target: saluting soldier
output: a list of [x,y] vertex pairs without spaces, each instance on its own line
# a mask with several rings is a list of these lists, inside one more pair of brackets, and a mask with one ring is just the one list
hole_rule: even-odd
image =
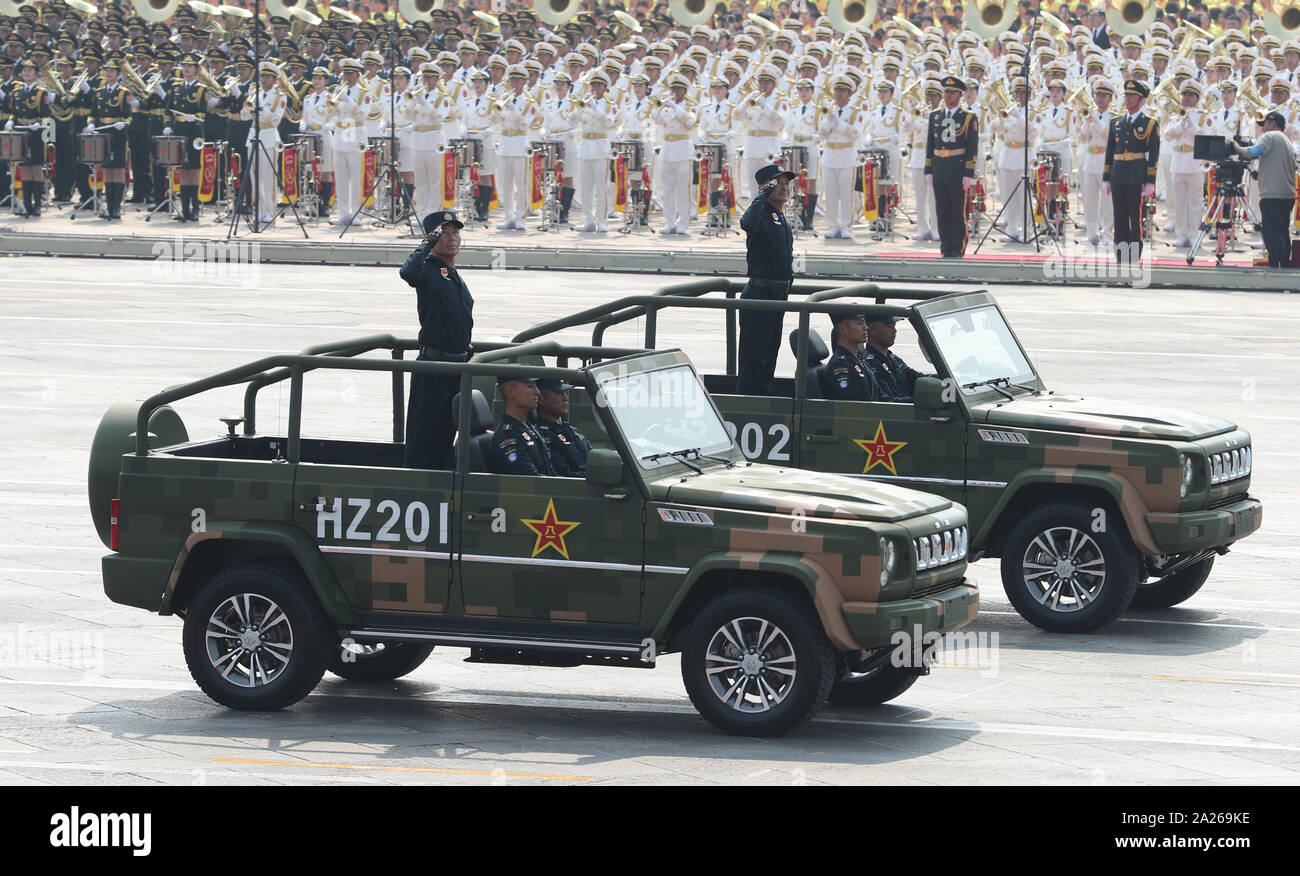
[[965,190],[973,185],[979,144],[979,124],[975,115],[959,106],[965,83],[957,77],[949,76],[942,81],[945,106],[931,113],[926,145],[926,181],[933,186],[940,239],[941,257],[960,258],[964,255],[967,239],[967,227],[964,214]]
[[1143,196],[1154,198],[1160,140],[1157,121],[1143,113],[1143,105],[1150,92],[1145,84],[1131,80],[1125,84],[1125,113],[1110,123],[1103,177],[1105,193],[1111,196],[1114,210],[1117,262],[1126,263],[1134,252],[1139,259],[1142,250],[1141,233],[1141,200]]

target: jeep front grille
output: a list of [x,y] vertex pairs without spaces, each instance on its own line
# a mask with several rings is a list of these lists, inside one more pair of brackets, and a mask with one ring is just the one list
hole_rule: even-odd
[[913,545],[916,555],[916,570],[920,571],[932,569],[962,560],[966,557],[968,545],[968,536],[967,527],[963,526],[916,538]]

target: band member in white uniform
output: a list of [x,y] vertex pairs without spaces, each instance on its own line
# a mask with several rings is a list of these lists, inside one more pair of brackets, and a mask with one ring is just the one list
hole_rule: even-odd
[[658,174],[655,183],[664,209],[664,224],[660,230],[660,234],[686,234],[691,213],[689,196],[691,172],[691,162],[694,152],[691,136],[698,122],[698,114],[695,107],[687,103],[685,98],[688,84],[684,76],[675,73],[667,79],[672,98],[663,102],[654,115],[654,121],[662,135],[663,143],[657,166]]
[[898,181],[901,170],[901,131],[906,118],[902,109],[892,103],[894,92],[894,84],[888,80],[882,79],[875,84],[879,105],[864,111],[864,128],[867,145],[883,149],[888,153],[887,178]]
[[[807,196],[801,212],[801,231],[811,231],[818,198],[818,180],[820,172],[820,151],[817,132],[820,119],[814,99],[815,85],[811,79],[801,79],[796,82],[797,101],[788,108],[785,128],[786,139],[792,146],[803,147],[806,151],[806,160],[802,168],[807,187]],[[791,197],[798,197],[800,193],[795,188],[799,183],[799,177],[792,184]]]
[[607,184],[610,154],[610,136],[617,126],[616,108],[606,98],[605,94],[609,84],[609,77],[602,71],[595,71],[588,77],[588,93],[578,114],[581,137],[578,148],[578,177],[579,201],[588,220],[577,230],[584,232],[608,232],[607,219],[609,209]]
[[912,178],[917,230],[912,240],[923,241],[940,239],[934,226],[935,210],[933,188],[925,182],[925,154],[929,123],[928,112],[938,108],[942,95],[942,88],[937,80],[928,80],[923,94],[929,111],[913,113],[905,118],[904,125],[910,140],[910,149],[908,165]]
[[[247,148],[257,163],[254,168],[256,179],[255,202],[253,208],[259,223],[268,223],[276,217],[276,170],[279,153],[275,147],[281,143],[278,127],[287,106],[287,99],[277,86],[278,69],[274,62],[267,60],[259,65],[260,81],[260,97],[257,124],[250,128],[247,138]],[[255,135],[261,125],[259,138],[255,143]]]
[[781,130],[787,108],[786,104],[774,90],[780,74],[773,65],[765,65],[757,74],[757,89],[736,107],[736,120],[743,125],[745,132],[741,169],[742,199],[748,202],[753,197],[754,175],[758,169],[771,163],[779,155]]
[[521,65],[512,65],[506,72],[506,94],[496,100],[493,106],[493,115],[498,159],[497,178],[504,215],[503,220],[497,227],[502,230],[525,230],[524,221],[530,202],[530,192],[527,155],[529,138],[532,128],[541,128],[542,120],[537,104],[523,91],[528,75]]
[[578,146],[576,112],[570,93],[571,78],[568,73],[558,70],[552,76],[551,94],[544,104],[543,115],[543,131],[546,139],[559,140],[563,145],[563,184],[560,189],[560,207],[559,222],[568,224],[570,210],[576,189],[576,174],[578,166]]
[[1028,172],[1025,144],[1033,142],[1035,131],[1031,123],[1028,133],[1030,138],[1025,139],[1027,89],[1023,77],[1016,77],[1011,87],[1012,105],[1003,116],[989,120],[990,128],[1004,137],[1005,142],[998,168],[999,189],[1006,201],[1003,217],[1007,234],[1001,238],[1003,242],[1027,242],[1026,213],[1026,200],[1024,186],[1019,184]]
[[323,218],[329,215],[331,198],[334,193],[334,181],[332,139],[329,127],[329,118],[327,102],[328,95],[327,86],[329,75],[327,68],[315,67],[311,74],[312,88],[303,99],[303,111],[299,128],[301,132],[317,135],[317,159],[320,172],[320,205],[318,215]]
[[475,200],[475,220],[486,221],[490,204],[494,195],[496,164],[496,152],[493,142],[491,128],[491,108],[494,98],[488,91],[489,76],[485,71],[477,70],[470,74],[471,90],[462,97],[458,107],[458,114],[463,123],[466,138],[479,140],[481,145],[481,164],[478,174],[478,196]]
[[1065,83],[1058,79],[1049,83],[1049,90],[1050,105],[1046,107],[1037,115],[1035,122],[1039,132],[1039,149],[1059,154],[1061,179],[1065,181],[1069,180],[1073,165],[1073,151],[1078,133],[1074,124],[1070,107],[1064,105]]
[[417,215],[424,216],[444,208],[443,200],[444,168],[443,154],[447,141],[444,128],[451,105],[450,97],[439,89],[439,70],[433,62],[426,62],[419,66],[420,85],[405,93],[402,108],[410,129],[410,163],[414,184],[414,199]]
[[1172,116],[1165,124],[1161,132],[1161,153],[1169,155],[1171,194],[1171,208],[1174,220],[1175,246],[1190,246],[1199,226],[1202,209],[1206,169],[1193,157],[1195,135],[1208,133],[1203,111],[1198,108],[1205,88],[1192,78],[1181,85],[1180,96],[1184,114]]
[[823,237],[830,239],[851,239],[854,198],[853,174],[858,166],[857,145],[862,133],[857,111],[849,105],[855,87],[847,75],[842,75],[833,82],[834,106],[826,107],[818,127],[819,134],[825,146],[821,161],[825,182],[825,209],[828,228]]
[[327,99],[330,115],[332,146],[337,197],[338,215],[330,222],[337,225],[362,224],[355,215],[359,210],[361,193],[362,153],[366,145],[364,125],[370,111],[371,97],[358,83],[361,71],[361,63],[353,59],[346,59],[341,62],[342,82],[331,90],[332,94]]
[[1102,195],[1102,184],[1106,147],[1111,119],[1110,106],[1114,96],[1114,87],[1102,77],[1094,77],[1091,87],[1097,110],[1081,118],[1080,129],[1082,197],[1085,231],[1089,244],[1098,244],[1104,237],[1108,244],[1113,239],[1113,199]]

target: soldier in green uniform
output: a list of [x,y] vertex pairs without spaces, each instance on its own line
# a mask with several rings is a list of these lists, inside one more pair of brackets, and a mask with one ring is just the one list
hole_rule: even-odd
[[859,356],[858,351],[867,338],[867,326],[864,316],[860,314],[840,314],[830,316],[833,325],[832,338],[834,353],[826,366],[829,377],[826,389],[828,398],[836,400],[875,401],[884,400],[878,383],[872,371],[867,368]]
[[896,323],[902,318],[889,316],[879,316],[872,319],[866,326],[866,338],[867,346],[861,358],[863,363],[873,375],[880,389],[880,399],[884,401],[913,402],[914,386],[917,378],[923,375],[910,367],[898,356],[890,351],[897,338]]
[[964,255],[967,239],[967,227],[964,214],[965,190],[974,184],[979,141],[979,127],[976,115],[960,105],[965,83],[955,75],[943,79],[944,105],[930,113],[926,144],[925,171],[926,181],[933,186],[941,255],[946,258],[960,258]]
[[1158,123],[1142,112],[1144,103],[1150,92],[1145,83],[1129,80],[1125,86],[1125,113],[1110,122],[1103,173],[1103,188],[1113,201],[1116,251],[1117,263],[1126,264],[1133,254],[1140,258],[1142,249],[1141,234],[1141,206],[1143,197],[1155,197],[1159,143]]
[[497,378],[498,390],[504,401],[504,413],[492,436],[486,456],[490,470],[498,474],[557,475],[545,438],[528,422],[529,415],[537,409],[540,399],[536,378],[507,375]]
[[590,443],[580,431],[567,421],[569,407],[567,391],[573,386],[560,380],[538,379],[537,384],[540,396],[534,427],[546,441],[556,474],[568,477],[583,477],[586,473],[586,459],[591,447]]

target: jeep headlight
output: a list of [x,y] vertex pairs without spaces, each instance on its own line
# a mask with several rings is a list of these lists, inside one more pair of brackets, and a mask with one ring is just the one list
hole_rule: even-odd
[[1193,469],[1191,459],[1185,454],[1179,454],[1179,460],[1182,476],[1180,484],[1180,498],[1185,498],[1190,488],[1193,478]]
[[883,569],[887,573],[892,573],[895,569],[897,558],[897,551],[895,541],[883,537],[879,540],[881,552]]

